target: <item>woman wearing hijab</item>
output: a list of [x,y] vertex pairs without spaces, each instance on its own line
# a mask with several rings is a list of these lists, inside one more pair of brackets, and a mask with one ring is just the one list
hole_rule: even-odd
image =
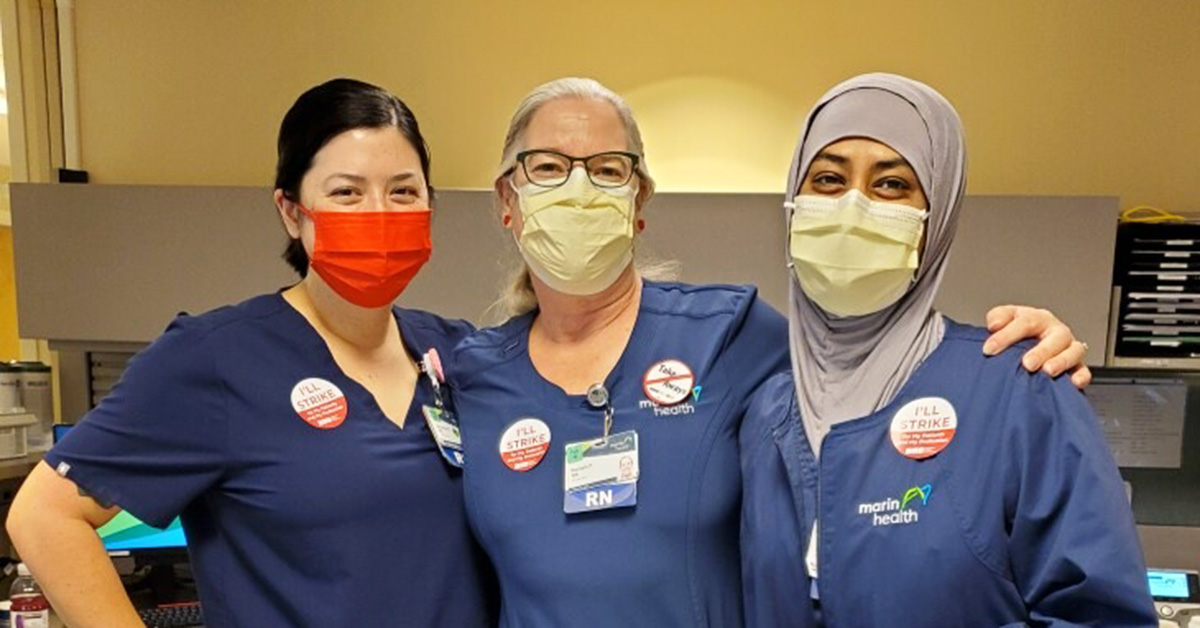
[[1092,410],[1070,383],[1022,370],[1019,350],[984,357],[986,331],[950,321],[933,309],[964,195],[966,165],[960,120],[951,105],[929,86],[895,75],[869,74],[842,83],[823,97],[809,116],[794,157],[788,185],[789,253],[793,276],[789,314],[792,373],[775,376],[752,398],[739,435],[743,473],[743,578],[749,626],[960,626],[1055,625],[1156,626],[1141,553],[1121,480]]

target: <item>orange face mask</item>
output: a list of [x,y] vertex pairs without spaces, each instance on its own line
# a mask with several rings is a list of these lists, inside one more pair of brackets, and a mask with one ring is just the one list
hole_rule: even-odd
[[431,211],[312,211],[297,204],[298,209],[314,222],[314,244],[309,265],[334,291],[349,302],[364,308],[376,308],[390,305],[403,291],[431,255]]

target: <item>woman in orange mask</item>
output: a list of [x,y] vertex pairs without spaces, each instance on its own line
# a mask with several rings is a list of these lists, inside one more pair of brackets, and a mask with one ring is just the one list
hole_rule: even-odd
[[143,626],[95,532],[122,509],[159,528],[181,515],[207,625],[211,628],[239,626],[486,626],[492,623],[494,593],[487,565],[468,533],[453,442],[434,443],[422,414],[435,422],[442,404],[435,377],[422,376],[417,364],[431,348],[445,355],[471,328],[465,323],[391,305],[431,254],[429,153],[412,112],[396,97],[373,85],[339,78],[303,93],[284,118],[279,137],[275,203],[290,241],[284,257],[302,279],[292,287],[198,316],[180,316],[154,344],[133,359],[121,383],[40,464],[23,487],[8,520],[10,535],[64,620],[71,626],[106,628]]

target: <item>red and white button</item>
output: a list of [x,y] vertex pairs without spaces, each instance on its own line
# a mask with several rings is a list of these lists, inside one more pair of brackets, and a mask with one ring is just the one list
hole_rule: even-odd
[[667,406],[674,405],[683,401],[692,393],[695,382],[695,378],[691,369],[681,361],[672,359],[658,362],[651,366],[645,374],[643,382],[644,393],[649,400],[661,406]]
[[911,459],[926,459],[939,453],[953,440],[957,427],[957,418],[955,409],[948,400],[938,397],[925,397],[911,401],[900,408],[893,417],[890,430],[892,444],[900,454]]
[[551,438],[550,430],[546,423],[537,418],[522,418],[509,426],[502,435],[498,447],[502,462],[512,470],[523,472],[530,470],[538,465],[549,449]]
[[347,416],[348,406],[344,393],[333,383],[321,378],[309,378],[302,380],[293,387],[291,394],[291,402],[296,413],[311,426],[320,429],[332,429],[341,425]]

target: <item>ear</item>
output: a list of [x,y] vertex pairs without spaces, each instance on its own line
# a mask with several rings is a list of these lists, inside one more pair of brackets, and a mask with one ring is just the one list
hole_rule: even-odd
[[282,189],[274,190],[273,198],[285,230],[292,239],[299,239],[301,235],[299,220],[299,211],[295,202],[286,198]]
[[514,215],[517,210],[518,204],[517,196],[510,183],[509,175],[503,175],[494,181],[494,190],[500,202],[500,216],[503,226],[508,229],[513,228],[514,219]]
[[635,216],[635,227],[638,233],[645,231],[645,221],[641,213],[643,208],[652,196],[654,191],[652,186],[642,184],[639,188],[634,200]]
[[654,191],[653,186],[648,185],[643,181],[638,190],[634,200],[635,202],[635,214],[640,213],[652,196]]

